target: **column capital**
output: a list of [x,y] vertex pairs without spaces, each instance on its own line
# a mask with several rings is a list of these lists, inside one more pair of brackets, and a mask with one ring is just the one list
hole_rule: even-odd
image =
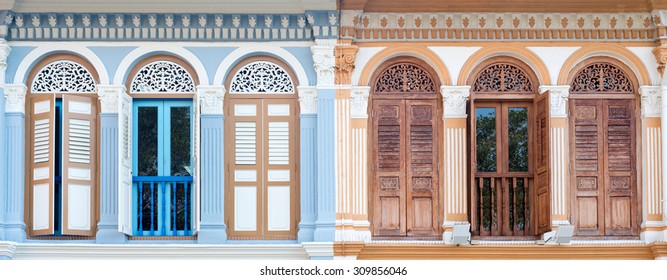
[[552,85],[550,86],[544,85],[539,87],[539,93],[542,94],[548,91],[550,92],[549,101],[550,117],[567,117],[566,105],[568,100],[570,85]]
[[351,84],[351,75],[355,67],[355,63],[356,55],[358,51],[359,47],[355,45],[352,45],[348,42],[344,42],[336,46],[334,50],[335,60],[335,66],[336,74],[334,83],[338,85],[340,84],[347,85]]
[[224,86],[200,86],[202,85],[196,87],[196,95],[197,100],[199,100],[201,108],[200,109],[202,115],[223,115],[223,107],[224,97],[226,90]]
[[297,88],[298,92],[298,98],[300,106],[300,114],[317,114],[317,88],[312,86],[300,86]]
[[667,46],[659,46],[655,48],[654,47],[653,53],[656,59],[656,61],[658,65],[657,69],[661,76],[663,75],[665,66],[667,63]]
[[642,117],[661,117],[661,86],[641,86],[639,89],[641,97],[641,111]]
[[101,108],[100,113],[118,113],[120,104],[118,99],[124,94],[126,90],[125,86],[121,85],[98,85],[97,87],[98,97],[101,104]]
[[[315,72],[317,73],[317,87],[334,87],[334,67],[335,63],[334,54],[334,49],[333,44],[329,44],[329,41],[323,42],[318,41],[322,41],[317,39],[319,45],[311,46],[311,50],[313,58]],[[335,43],[335,39],[333,42]]]
[[443,103],[443,118],[467,118],[466,109],[466,103],[470,95],[470,86],[441,86],[440,90],[441,92]]
[[370,91],[370,86],[355,86],[351,88],[350,98],[351,98],[350,108],[351,106],[351,118],[368,118],[368,102]]
[[5,100],[5,112],[10,113],[25,113],[25,105],[27,89],[26,85],[20,84],[8,84],[3,86],[4,90]]

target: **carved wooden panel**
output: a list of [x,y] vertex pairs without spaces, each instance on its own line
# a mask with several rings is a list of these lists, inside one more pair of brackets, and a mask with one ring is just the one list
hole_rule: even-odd
[[596,62],[598,63],[593,63],[583,68],[575,75],[570,89],[570,93],[634,93],[633,84],[626,73],[620,68],[612,64],[603,62]]
[[393,65],[384,70],[378,77],[375,83],[374,92],[382,94],[391,93],[431,93],[435,94],[437,89],[432,76],[422,67],[413,63],[407,62],[402,62]]
[[[574,138],[571,142],[573,147],[572,155],[574,160],[573,197],[573,222],[577,228],[577,235],[602,236],[632,236],[638,234],[638,223],[639,217],[638,210],[635,167],[635,151],[636,141],[635,137],[634,100],[585,100],[577,99],[570,102],[575,113],[571,120],[571,128],[574,132]],[[594,112],[598,114],[579,114],[579,112]]]
[[439,233],[438,218],[439,209],[437,164],[438,160],[437,107],[437,100],[396,100],[373,100],[373,124],[371,128],[373,132],[372,142],[373,158],[373,206],[374,235],[378,237],[422,237],[437,238]]
[[534,93],[534,86],[531,80],[525,71],[513,64],[504,62],[490,64],[490,65],[480,71],[475,80],[472,87],[472,91],[476,93],[509,93],[530,94]]

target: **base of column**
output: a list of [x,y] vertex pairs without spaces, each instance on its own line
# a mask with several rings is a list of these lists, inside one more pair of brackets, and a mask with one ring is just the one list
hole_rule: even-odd
[[369,243],[371,239],[370,223],[366,220],[337,220],[336,222],[337,228],[335,234],[335,242],[358,242]]
[[333,242],[307,242],[302,244],[306,252],[311,260],[332,260],[334,255]]
[[314,237],[314,241],[317,242],[331,242],[335,240],[335,223],[333,222],[329,223],[325,223],[317,222],[315,225]]
[[[442,228],[443,230],[442,239],[445,244],[453,244],[453,234],[454,226],[459,225],[466,225],[470,226],[469,222],[465,221],[455,222],[450,221],[446,221],[445,223],[444,221]],[[470,239],[470,232],[468,232],[468,239]]]
[[101,244],[122,244],[127,242],[127,236],[123,233],[118,231],[118,225],[98,225],[98,231],[96,235],[96,243]]
[[19,224],[5,224],[4,227],[4,240],[9,241],[20,243],[25,241],[26,237],[26,228],[25,224],[21,223],[17,223]]
[[197,238],[197,244],[223,244],[227,242],[226,226],[224,225],[201,225]]
[[313,224],[300,223],[298,227],[299,228],[297,236],[298,236],[298,242],[300,243],[309,242],[313,242],[314,240],[315,225]]

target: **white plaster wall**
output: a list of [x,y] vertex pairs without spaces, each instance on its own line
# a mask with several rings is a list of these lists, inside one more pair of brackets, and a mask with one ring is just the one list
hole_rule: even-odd
[[358,51],[355,61],[355,68],[352,74],[351,81],[351,85],[358,85],[361,74],[369,60],[375,55],[379,52],[386,48],[384,47],[361,47]]
[[581,47],[529,47],[527,48],[533,52],[542,59],[548,69],[551,80],[552,85],[557,85],[560,72],[566,60],[576,51]]
[[650,76],[651,82],[650,80],[650,85],[656,86],[660,86],[661,78],[659,73],[657,70],[658,65],[655,57],[652,52],[655,47],[627,47],[628,51],[629,50],[639,57],[644,64]]
[[467,60],[477,51],[482,47],[427,47],[430,49],[443,61],[449,72],[451,79],[453,85],[457,85],[458,79],[461,69]]

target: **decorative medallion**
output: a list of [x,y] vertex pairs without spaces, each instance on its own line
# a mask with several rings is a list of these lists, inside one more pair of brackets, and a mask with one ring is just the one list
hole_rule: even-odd
[[514,65],[506,63],[496,63],[488,66],[478,74],[473,85],[472,90],[477,93],[509,93],[528,94],[533,93],[533,85],[527,74],[520,68]]
[[241,68],[233,77],[230,88],[230,93],[295,93],[295,88],[293,82],[287,72],[281,67],[271,62],[265,61],[257,61],[248,64]]
[[627,75],[620,68],[608,63],[594,63],[580,70],[575,76],[570,89],[570,93],[633,93],[633,86]]
[[191,93],[195,92],[195,83],[191,76],[186,69],[176,63],[169,61],[156,61],[148,64],[141,68],[135,75],[131,84],[131,93]]
[[31,93],[38,93],[40,92],[45,93],[64,92],[77,93],[91,93],[96,91],[95,86],[95,80],[88,70],[82,65],[72,61],[62,60],[50,63],[42,68],[37,74],[34,79],[31,86]]
[[375,93],[435,93],[436,91],[435,85],[430,74],[422,68],[414,64],[408,63],[400,63],[392,66],[385,70],[378,78],[375,85]]

